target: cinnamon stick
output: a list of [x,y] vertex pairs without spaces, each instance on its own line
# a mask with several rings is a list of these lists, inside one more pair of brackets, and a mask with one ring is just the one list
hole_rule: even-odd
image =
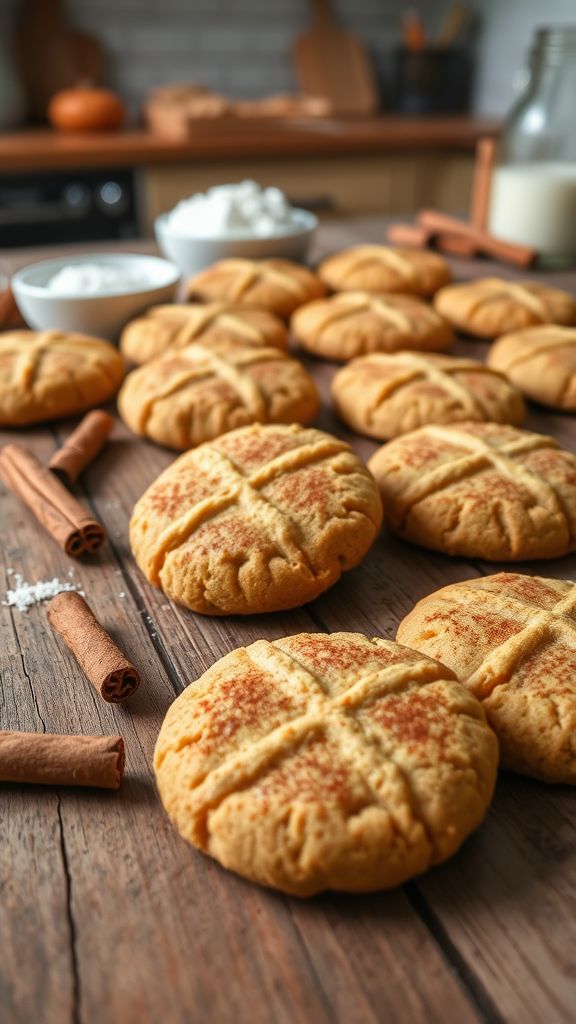
[[470,220],[472,225],[481,230],[485,230],[487,225],[492,177],[496,156],[496,139],[489,137],[485,137],[478,140],[476,151],[470,213]]
[[447,233],[439,234],[419,224],[396,223],[389,226],[386,239],[394,245],[418,248],[424,248],[433,245],[445,252],[455,255],[469,257],[475,253],[475,246],[470,240],[463,236]]
[[105,530],[68,491],[61,482],[26,449],[18,444],[9,444],[0,451],[0,476],[8,488],[14,492],[31,510],[37,519],[52,536],[68,555],[77,558],[87,553],[92,554],[98,550],[106,538]]
[[529,267],[537,257],[537,251],[530,247],[504,241],[466,222],[434,210],[422,210],[417,217],[417,223],[422,226],[436,233],[450,233],[468,238],[473,243],[476,250],[491,256],[498,260],[523,268]]
[[132,695],[140,684],[140,675],[136,668],[130,663],[95,617],[86,601],[75,590],[61,593],[51,600],[47,613],[50,624],[63,639],[87,677],[104,700],[111,703],[119,703]]
[[109,436],[114,424],[113,416],[102,410],[93,410],[84,417],[78,426],[66,440],[65,444],[55,452],[48,464],[49,468],[68,483],[74,483],[80,474],[93,460],[101,450]]
[[123,738],[119,736],[105,736],[65,735],[0,731],[0,782],[81,786],[118,789],[122,781],[125,759]]
[[0,293],[0,329],[9,329],[24,326],[24,321],[20,314],[10,286]]

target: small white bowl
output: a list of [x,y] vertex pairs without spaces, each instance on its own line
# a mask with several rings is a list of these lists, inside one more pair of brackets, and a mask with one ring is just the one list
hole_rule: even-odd
[[[159,257],[129,253],[112,254],[104,252],[49,259],[29,265],[14,274],[11,281],[14,297],[21,314],[32,329],[43,330],[77,331],[111,340],[115,340],[127,322],[152,305],[173,301],[181,274],[175,265]],[[141,269],[148,283],[116,291],[109,289],[93,294],[80,295],[76,294],[64,295],[49,292],[47,283],[64,267],[83,263],[96,263],[121,270]]]
[[304,260],[312,237],[318,223],[317,217],[307,210],[293,208],[294,225],[283,233],[265,237],[251,235],[219,236],[192,236],[175,230],[170,226],[168,213],[161,215],[155,221],[155,234],[161,252],[178,266],[185,276],[192,276],[220,259],[238,257],[251,259],[280,258]]

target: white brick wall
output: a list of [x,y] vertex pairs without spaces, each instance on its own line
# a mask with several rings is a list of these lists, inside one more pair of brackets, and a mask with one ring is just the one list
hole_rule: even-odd
[[[310,0],[67,0],[66,8],[73,23],[97,34],[105,45],[108,58],[110,83],[120,89],[135,112],[149,89],[160,83],[196,80],[234,96],[251,97],[274,91],[294,90],[296,85],[290,51],[296,35],[310,24]],[[482,114],[503,114],[512,103],[514,76],[523,65],[534,27],[548,23],[576,23],[576,0],[470,0],[466,2],[475,9],[481,26],[478,36],[478,64],[475,109]],[[385,78],[391,50],[398,42],[403,0],[332,0],[340,22],[360,35],[368,46],[380,76]],[[432,32],[436,30],[450,0],[421,0],[419,7]],[[0,20],[16,13],[22,0],[0,0]]]

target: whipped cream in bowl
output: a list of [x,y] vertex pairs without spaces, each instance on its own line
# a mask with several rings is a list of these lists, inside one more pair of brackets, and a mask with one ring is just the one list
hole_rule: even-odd
[[114,340],[127,322],[151,305],[173,301],[181,274],[177,266],[160,257],[131,253],[91,253],[93,254],[50,259],[31,264],[13,275],[11,285],[15,300],[22,315],[30,327],[37,330],[51,330],[74,331]]
[[219,185],[180,201],[172,210],[158,218],[155,224],[156,236],[162,252],[176,263],[185,274],[193,274],[219,259],[228,257],[304,259],[307,248],[317,224],[317,218],[310,212],[291,205],[280,188],[262,187],[253,181],[247,180],[236,184]]

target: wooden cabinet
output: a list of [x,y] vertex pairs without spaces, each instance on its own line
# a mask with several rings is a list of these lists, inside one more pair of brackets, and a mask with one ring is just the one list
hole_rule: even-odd
[[294,203],[318,204],[320,216],[368,214],[372,213],[406,215],[423,206],[435,206],[452,213],[462,213],[468,206],[474,156],[470,153],[417,150],[404,154],[387,153],[321,156],[232,159],[171,164],[152,165],[142,168],[143,227],[149,234],[152,230],[154,218],[172,207],[181,199],[218,183],[239,181],[245,178],[253,178],[263,185],[276,185],[283,189]]

